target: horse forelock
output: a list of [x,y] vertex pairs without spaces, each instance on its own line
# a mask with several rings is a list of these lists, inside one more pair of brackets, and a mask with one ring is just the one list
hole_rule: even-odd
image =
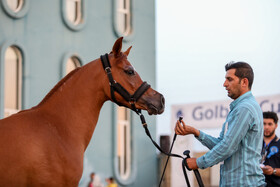
[[114,58],[118,58],[127,57],[128,55],[124,52],[120,51],[118,54],[114,54],[112,50],[109,54],[109,55],[113,54]]
[[[117,56],[113,55],[115,57],[113,57],[115,62],[118,64],[128,59],[126,58],[128,57],[124,52],[120,52]],[[110,60],[111,64],[113,61]],[[110,55],[112,53],[111,51]]]
[[48,100],[62,85],[71,77],[80,70],[80,67],[79,67],[75,69],[69,73],[55,85],[56,86],[51,89],[51,90],[44,98],[37,106],[37,107],[40,106]]

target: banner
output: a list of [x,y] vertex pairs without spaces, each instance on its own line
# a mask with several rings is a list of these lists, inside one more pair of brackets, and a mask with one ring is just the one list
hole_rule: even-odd
[[[210,128],[216,128],[221,127],[224,122],[229,111],[229,105],[234,100],[223,100],[225,101],[208,102],[192,104],[172,105],[172,122],[175,123],[179,116],[183,116],[185,122],[199,129]],[[277,113],[280,119],[280,94],[276,95],[261,97],[255,97],[261,107],[262,111],[273,111]],[[171,125],[174,127],[174,124]]]

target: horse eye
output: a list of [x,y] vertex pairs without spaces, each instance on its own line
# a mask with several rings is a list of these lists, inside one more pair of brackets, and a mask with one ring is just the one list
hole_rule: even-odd
[[125,73],[129,75],[135,75],[135,71],[133,70],[125,70]]

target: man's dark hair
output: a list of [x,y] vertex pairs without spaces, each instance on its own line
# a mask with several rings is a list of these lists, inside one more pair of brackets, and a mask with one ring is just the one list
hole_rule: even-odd
[[278,121],[278,117],[276,113],[271,111],[266,111],[268,112],[263,112],[263,118],[268,119],[273,119],[273,120],[276,125]]
[[249,83],[249,89],[251,89],[253,83],[254,77],[254,73],[252,68],[248,63],[244,62],[231,62],[225,65],[225,70],[227,71],[231,69],[236,69],[235,75],[240,79],[247,78]]

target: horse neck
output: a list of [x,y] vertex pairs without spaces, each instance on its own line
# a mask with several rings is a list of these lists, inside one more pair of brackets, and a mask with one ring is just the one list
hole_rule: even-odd
[[61,135],[65,138],[77,144],[82,145],[82,149],[86,149],[87,146],[91,138],[98,120],[99,113],[104,102],[108,99],[105,94],[104,89],[105,81],[109,82],[103,70],[100,60],[96,60],[84,66],[71,75],[60,82],[58,84],[46,97],[38,106],[42,112],[44,112],[48,118],[48,122],[54,125]]

